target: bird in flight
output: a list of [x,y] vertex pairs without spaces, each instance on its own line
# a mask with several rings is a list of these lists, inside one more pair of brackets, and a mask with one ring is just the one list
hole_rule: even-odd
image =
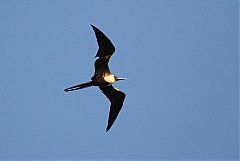
[[112,74],[109,68],[108,63],[115,50],[114,46],[107,36],[96,27],[92,25],[91,25],[95,33],[99,48],[95,57],[98,57],[94,64],[95,68],[95,72],[93,78],[92,76],[91,81],[73,86],[65,89],[63,90],[66,92],[72,91],[93,86],[98,86],[103,93],[110,101],[111,102],[109,115],[107,129],[106,127],[106,132],[111,128],[117,117],[123,105],[123,104],[126,94],[118,89],[112,86],[113,83],[120,80],[124,80],[127,78],[120,78]]

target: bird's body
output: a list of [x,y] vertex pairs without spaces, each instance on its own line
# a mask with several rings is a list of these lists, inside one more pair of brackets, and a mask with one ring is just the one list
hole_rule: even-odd
[[66,92],[80,89],[85,88],[92,86],[98,86],[100,89],[110,101],[111,103],[109,115],[108,124],[106,131],[108,131],[111,127],[116,119],[122,107],[125,97],[125,93],[113,87],[112,84],[117,81],[121,80],[125,80],[125,78],[119,78],[111,73],[110,69],[109,68],[108,63],[115,50],[115,48],[111,42],[99,29],[92,25],[91,25],[95,33],[99,47],[98,51],[95,57],[99,57],[95,62],[94,64],[95,68],[95,72],[93,78],[92,76],[91,81],[77,85],[68,88],[64,90]]
[[104,81],[110,84],[113,84],[116,80],[114,76],[115,75],[110,74],[112,75],[106,75],[103,77]]
[[103,57],[101,57],[97,59],[94,64],[95,66],[95,71],[94,76],[90,79],[94,82],[99,83],[99,85],[103,84],[104,85],[108,85],[112,84],[117,81],[116,80],[113,74],[111,73],[109,68],[108,65],[109,60]]

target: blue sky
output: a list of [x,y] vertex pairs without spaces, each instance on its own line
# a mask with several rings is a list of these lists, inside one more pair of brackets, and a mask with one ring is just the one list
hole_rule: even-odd
[[[155,0],[147,1],[141,0],[107,1],[93,0],[89,1],[65,0],[21,0],[0,0],[0,71],[1,75],[0,98],[0,160],[11,159],[65,159],[69,160],[94,159],[115,160],[119,159],[192,160],[238,160],[239,145],[238,72],[238,19],[238,1],[230,0]],[[117,82],[114,86],[124,91],[127,95],[123,108],[117,120],[109,132],[105,133],[109,108],[109,103],[106,97],[95,87],[69,93],[64,93],[63,89],[72,85],[88,81],[94,72],[93,64],[95,55],[98,48],[94,33],[91,28],[90,24],[96,25],[100,29],[111,39],[117,50],[111,59],[110,66],[111,71],[118,76],[127,77],[129,80]]]

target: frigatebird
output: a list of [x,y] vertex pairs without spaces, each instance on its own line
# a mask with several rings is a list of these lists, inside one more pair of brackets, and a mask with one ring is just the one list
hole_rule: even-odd
[[107,129],[106,127],[106,132],[111,128],[117,117],[123,105],[124,100],[126,96],[126,94],[118,89],[112,86],[113,83],[120,80],[124,80],[127,78],[120,78],[112,74],[109,68],[108,63],[111,57],[115,51],[115,47],[114,46],[107,36],[96,27],[92,25],[91,25],[95,33],[99,48],[95,57],[95,58],[98,57],[94,64],[95,68],[95,72],[93,78],[92,76],[91,81],[73,86],[65,89],[63,90],[66,92],[72,91],[93,86],[98,86],[100,89],[110,101],[111,102],[109,115]]

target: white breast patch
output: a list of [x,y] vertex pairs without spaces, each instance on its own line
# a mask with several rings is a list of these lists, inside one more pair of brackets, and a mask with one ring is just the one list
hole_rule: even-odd
[[109,76],[105,76],[104,79],[105,81],[111,84],[115,82],[115,80],[114,75],[107,75]]

